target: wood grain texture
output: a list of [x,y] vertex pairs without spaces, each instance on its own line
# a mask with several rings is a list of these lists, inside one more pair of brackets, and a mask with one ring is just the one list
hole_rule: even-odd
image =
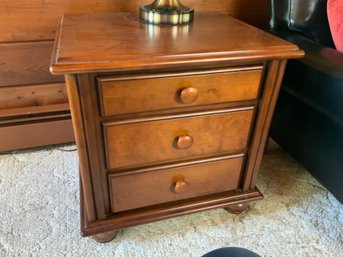
[[90,74],[77,75],[78,88],[79,94],[83,96],[80,99],[80,103],[82,115],[82,120],[84,123],[84,128],[79,132],[84,134],[86,141],[87,156],[93,156],[87,159],[90,171],[98,171],[96,172],[91,172],[91,177],[92,185],[97,188],[97,193],[94,197],[97,219],[104,219],[110,213],[110,209],[108,189],[108,183],[106,165],[104,161],[104,155],[105,157],[103,141],[99,139],[103,138],[102,129],[102,125],[99,121],[98,117],[100,116],[99,109],[94,107],[99,105],[98,100],[95,83],[95,78]]
[[[270,126],[278,97],[278,94],[280,90],[283,77],[287,62],[287,60],[283,60],[279,62],[278,63],[278,68],[275,79],[274,84],[274,88],[270,99],[269,106],[268,114],[265,122],[265,126],[262,133],[261,137],[260,148],[257,155],[255,165],[255,169],[258,169],[260,166],[264,152],[265,147],[267,143],[269,132]],[[252,174],[252,176],[249,187],[252,188],[256,185],[257,173],[257,171]]]
[[19,117],[26,117],[27,121],[29,121],[34,122],[37,117],[37,116],[41,115],[45,116],[48,115],[52,115],[55,113],[59,113],[61,117],[62,116],[70,118],[69,105],[68,103],[63,103],[59,104],[55,104],[40,106],[35,106],[23,107],[7,109],[0,110],[0,124],[3,124],[6,120],[8,124],[9,123],[15,123],[15,120]]
[[[58,0],[51,0],[47,1],[37,0],[19,0],[15,1],[9,0],[0,0],[0,42],[36,41],[41,40],[49,40],[54,39],[57,24],[59,19],[63,14],[68,13],[102,12],[125,11],[131,11],[138,12],[138,9],[141,4],[147,4],[152,2],[152,0],[104,0],[100,1],[96,0],[70,0],[66,1]],[[183,0],[184,4],[194,7],[196,12],[205,10],[214,11],[221,11],[263,28],[267,27],[268,11],[268,0],[255,0],[253,5],[250,0]]]
[[[41,42],[37,43],[28,43],[0,44],[1,59],[0,72],[0,122],[4,127],[1,128],[3,137],[0,151],[12,150],[42,146],[61,143],[73,142],[74,138],[71,123],[69,110],[68,99],[65,86],[63,82],[63,76],[52,76],[49,71],[48,67],[52,46],[52,42]],[[54,122],[47,122],[46,119],[54,119]]]
[[[252,110],[232,112],[231,110],[226,110],[226,112],[219,114],[212,113],[190,117],[182,117],[182,114],[177,118],[172,119],[149,121],[144,121],[136,123],[121,124],[109,123],[105,124],[105,130],[107,147],[108,163],[108,168],[115,169],[131,166],[140,165],[147,165],[158,162],[174,161],[183,158],[193,158],[204,155],[218,154],[228,152],[241,152],[245,149],[250,127],[253,112]],[[188,149],[178,149],[175,145],[175,140],[181,135],[190,135],[193,139],[193,145]]]
[[[82,228],[82,235],[87,236],[100,233],[107,231],[112,231],[116,229],[120,229],[151,222],[179,216],[196,212],[208,210],[216,208],[223,208],[231,205],[251,203],[263,199],[263,195],[256,187],[255,189],[247,192],[233,191],[191,199],[182,200],[176,204],[167,204],[141,209],[118,213],[104,220],[91,222],[87,220],[87,216],[82,216],[81,220]],[[81,203],[81,208],[84,209],[84,200]]]
[[258,114],[256,119],[255,128],[252,138],[251,148],[250,148],[248,153],[249,157],[247,161],[245,177],[243,187],[242,187],[244,191],[251,190],[255,187],[256,183],[256,177],[261,162],[264,149],[266,142],[270,124],[274,110],[278,94],[286,63],[286,59],[282,61],[273,61],[268,64],[265,80],[265,86],[260,102],[260,110]]
[[[58,0],[50,0],[46,1],[38,0],[0,0],[0,50],[1,54],[0,77],[0,86],[9,86],[43,84],[63,81],[63,76],[52,76],[49,71],[49,63],[51,52],[52,44],[60,18],[63,14],[68,13],[108,12],[129,11],[138,12],[138,6],[152,2],[148,0],[134,0],[130,1],[122,0],[70,0],[66,1]],[[256,0],[254,5],[250,5],[250,0],[184,0],[184,3],[189,5],[195,8],[196,12],[205,10],[216,11],[221,11],[229,15],[236,17],[263,28],[267,27],[268,13],[268,7],[267,0]],[[30,112],[40,113],[49,111],[46,105],[39,110],[39,106],[43,103],[47,103],[52,101],[56,102],[54,97],[61,96],[58,92],[57,96],[53,92],[44,94],[37,100],[26,95],[22,98],[22,92],[14,92],[10,98],[18,98],[12,102],[8,101],[2,105],[7,105],[12,109],[2,109],[1,114],[4,118],[6,115],[6,110],[9,117]],[[52,112],[59,110],[51,108],[58,105],[49,105]],[[17,104],[25,107],[16,108]],[[25,106],[30,103],[33,106]]]
[[46,84],[30,85],[20,86],[0,87],[0,110],[19,108],[28,107],[32,107],[52,105],[59,104],[68,103],[68,99],[66,87],[64,83],[49,83],[51,84]]
[[[53,76],[49,71],[49,66],[50,58],[53,47],[53,42],[30,42],[28,43],[0,44],[1,61],[0,70],[0,86],[23,85],[42,84],[54,82],[63,82],[63,76]],[[25,23],[22,19],[18,19],[21,23]]]
[[[50,69],[54,74],[69,73],[76,73],[100,71],[113,71],[132,70],[173,67],[179,67],[189,66],[193,63],[204,65],[209,65],[220,61],[232,63],[262,60],[267,60],[272,58],[299,57],[303,56],[303,52],[299,51],[298,47],[292,44],[223,14],[217,13],[199,13],[192,24],[184,26],[154,26],[140,23],[139,18],[136,13],[97,13],[93,14],[65,15],[61,23],[62,28],[58,34]],[[241,39],[238,45],[236,38]],[[129,31],[129,33],[122,33],[122,31]]]
[[87,221],[91,222],[95,221],[97,217],[95,207],[94,196],[92,190],[91,172],[90,169],[88,156],[86,139],[83,125],[84,126],[82,118],[82,110],[80,104],[80,97],[78,93],[78,87],[77,83],[76,76],[70,75],[66,75],[65,78],[70,105],[71,112],[72,118],[73,129],[77,146],[79,161],[80,169],[80,173],[82,188],[84,192],[82,194],[84,198],[85,202],[84,206],[85,210],[85,215],[87,215]]
[[[250,70],[242,71],[231,69],[202,71],[191,73],[175,73],[152,75],[118,77],[100,77],[99,79],[103,115],[114,115],[166,109],[186,107],[246,100],[252,100],[256,99],[260,81],[262,68],[255,70],[253,66]],[[189,103],[185,103],[181,100],[182,90],[191,87],[197,90],[197,97]]]
[[[86,214],[81,223],[83,235],[97,234],[211,208],[228,207],[234,210],[242,210],[248,203],[263,198],[255,185],[255,181],[284,66],[287,58],[300,58],[304,53],[295,46],[222,14],[204,14],[185,31],[166,27],[151,31],[145,24],[138,23],[133,14],[104,14],[66,16],[56,42],[54,60],[61,66],[52,66],[52,70],[74,75],[65,75],[69,80],[68,92],[72,100],[73,117],[76,134],[82,137],[79,153],[81,162],[81,174],[84,197],[82,201]],[[237,104],[233,110],[233,102],[206,102],[201,105],[176,108],[167,106],[162,110],[158,109],[160,104],[144,109],[146,104],[150,104],[148,100],[138,103],[135,110],[123,112],[111,109],[111,115],[104,116],[101,110],[101,102],[109,93],[96,87],[96,77],[101,77],[101,83],[135,80],[122,98],[137,93],[138,102],[146,94],[155,94],[150,90],[164,92],[160,89],[149,85],[135,93],[135,87],[139,88],[141,80],[159,79],[164,83],[172,77],[165,74],[176,73],[191,77],[197,72],[229,68],[245,74],[241,67],[247,68],[258,65],[264,68],[258,76],[259,85],[256,99],[237,99]],[[194,98],[194,89],[187,98],[191,102],[201,98],[201,89]],[[221,186],[233,179],[235,186]],[[235,82],[239,84],[248,76],[243,76]],[[123,103],[113,108],[127,108]],[[239,163],[228,163],[239,158]],[[92,24],[87,24],[87,20],[92,20]],[[109,204],[111,211],[106,213]],[[84,31],[80,33],[79,29],[84,27]],[[175,93],[169,93],[175,99]],[[122,79],[130,76],[129,80]]]
[[[186,166],[169,169],[162,169],[158,171],[121,175],[113,175],[109,177],[111,188],[112,211],[117,212],[163,203],[200,196],[212,194],[237,189],[239,182],[242,158],[234,158],[221,161],[204,163],[196,166]],[[176,183],[182,179],[187,185],[187,190],[185,189],[180,192],[175,192]]]
[[[0,151],[8,151],[18,149],[30,148],[54,144],[58,144],[70,142],[74,142],[74,137],[72,127],[72,123],[70,119],[51,120],[47,119],[44,119],[39,122],[33,123],[16,124],[5,126],[0,126]],[[50,135],[54,135],[53,137]]]

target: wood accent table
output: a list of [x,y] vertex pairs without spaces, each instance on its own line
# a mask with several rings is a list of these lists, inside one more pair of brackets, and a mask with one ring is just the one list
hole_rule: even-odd
[[303,57],[303,52],[296,46],[237,20],[219,13],[197,13],[192,24],[184,26],[158,26],[139,23],[138,13],[99,13],[87,14],[65,15],[61,21],[55,44],[50,71],[55,74],[65,74],[79,156],[81,179],[81,229],[84,236],[92,235],[95,240],[102,242],[111,241],[119,229],[127,227],[213,208],[225,207],[235,213],[243,211],[249,203],[261,199],[262,195],[255,186],[257,173],[261,161],[271,119],[287,59]]

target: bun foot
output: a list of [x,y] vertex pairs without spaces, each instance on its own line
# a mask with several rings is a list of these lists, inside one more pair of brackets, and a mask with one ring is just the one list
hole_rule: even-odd
[[111,231],[98,234],[92,236],[92,240],[93,239],[98,242],[101,243],[106,243],[111,241],[115,238],[119,231],[117,230],[113,231]]
[[231,213],[235,214],[239,214],[243,212],[249,205],[249,203],[241,203],[237,204],[234,204],[230,205],[224,209]]

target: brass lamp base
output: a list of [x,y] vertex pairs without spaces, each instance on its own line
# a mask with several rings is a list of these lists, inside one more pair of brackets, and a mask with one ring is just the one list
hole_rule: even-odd
[[194,16],[194,12],[193,8],[187,7],[181,4],[179,0],[155,0],[152,4],[146,5],[140,7],[140,19],[144,22],[152,24],[176,25],[180,25],[189,23],[193,20]]

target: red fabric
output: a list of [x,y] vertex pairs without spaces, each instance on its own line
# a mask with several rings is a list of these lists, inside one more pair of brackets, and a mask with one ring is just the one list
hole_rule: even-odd
[[328,0],[327,5],[327,9],[328,19],[332,36],[337,50],[343,52],[343,0]]

